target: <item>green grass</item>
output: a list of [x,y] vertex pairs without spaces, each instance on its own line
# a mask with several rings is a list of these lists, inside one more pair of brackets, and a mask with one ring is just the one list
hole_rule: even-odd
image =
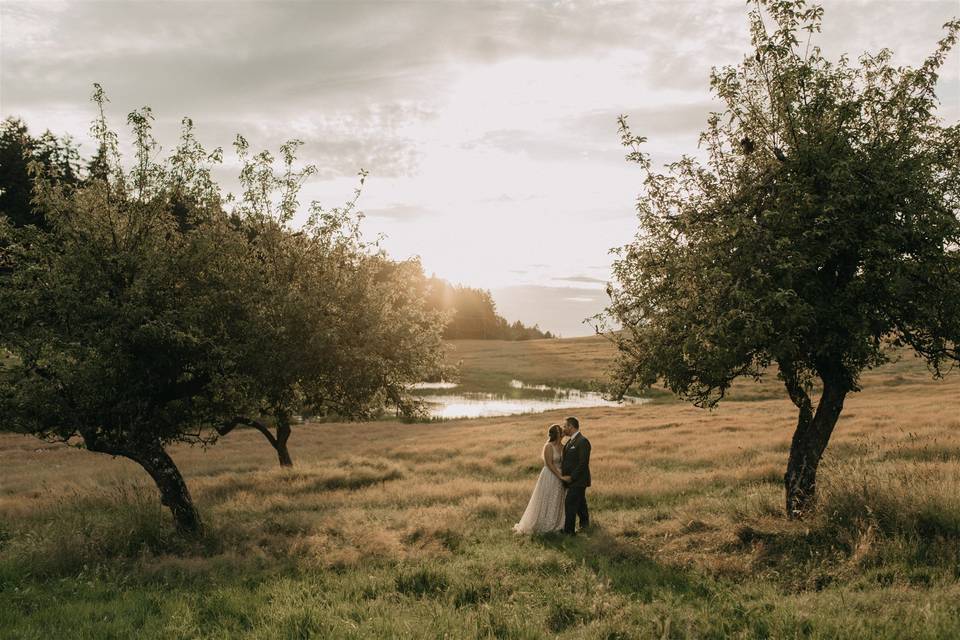
[[[954,496],[934,497],[912,473],[904,479],[922,495],[912,504],[903,490],[867,483],[862,471],[846,469],[826,489],[820,515],[802,527],[769,526],[770,508],[733,514],[752,523],[738,528],[728,553],[756,553],[754,577],[660,560],[650,544],[635,544],[636,535],[599,526],[573,539],[554,535],[518,539],[508,531],[501,508],[475,508],[450,530],[420,528],[402,540],[412,548],[438,540],[445,553],[412,559],[380,556],[362,562],[319,566],[282,543],[313,531],[308,509],[270,514],[251,504],[252,514],[208,517],[208,532],[201,540],[186,542],[178,538],[145,485],[118,485],[99,493],[64,497],[0,534],[0,638],[545,638],[871,638],[878,637],[951,638],[959,632],[957,551],[960,540],[960,506]],[[730,492],[715,483],[674,496],[660,491],[639,502],[604,494],[591,502],[599,518],[665,508],[664,521],[676,516],[673,510],[698,503],[707,517],[741,503],[758,486],[747,484]],[[363,461],[343,470],[357,479],[331,484],[311,470],[289,474],[287,495],[296,496],[307,490],[349,491],[367,486],[371,466]],[[694,519],[683,526],[685,536],[712,535],[716,526]],[[216,511],[208,500],[226,501],[234,494],[206,492],[205,512]],[[875,547],[851,569],[866,534]],[[375,510],[368,511],[370,527],[378,527]],[[386,483],[400,478],[381,468]],[[231,484],[236,494],[251,487]]]
[[[372,563],[355,572],[306,569],[291,561],[262,568],[239,558],[208,563],[202,571],[172,563],[151,569],[146,564],[113,562],[46,582],[4,575],[0,595],[0,626],[5,638],[234,638],[444,638],[542,638],[556,635],[567,638],[864,638],[879,637],[954,638],[958,628],[955,579],[941,573],[916,570],[904,575],[871,571],[846,584],[786,592],[771,583],[731,582],[693,570],[661,564],[647,555],[622,546],[601,529],[573,540],[542,538],[519,542],[506,534],[487,529],[462,553],[441,561]],[[882,614],[895,606],[897,617]]]
[[[257,432],[239,431],[209,449],[173,448],[207,526],[200,539],[180,539],[142,470],[127,462],[15,435],[0,435],[0,639],[12,638],[508,638],[621,639],[740,638],[957,638],[960,626],[960,381],[929,382],[910,361],[864,376],[864,393],[851,395],[821,468],[818,510],[800,523],[784,520],[781,480],[795,414],[790,402],[780,397],[735,400],[710,413],[677,402],[577,410],[594,447],[593,486],[588,494],[595,528],[572,539],[558,536],[516,537],[510,530],[529,498],[547,425],[568,412],[428,424],[300,424],[290,442],[296,468],[278,469],[273,451]],[[525,346],[528,358],[511,376],[531,382],[547,381],[591,342]],[[474,366],[510,357],[512,347],[479,345]],[[533,349],[554,350],[537,365]],[[898,377],[918,383],[885,384]]]
[[[606,338],[601,335],[568,339],[549,339],[522,341],[482,340],[456,340],[447,342],[447,364],[459,364],[459,388],[449,392],[472,391],[502,393],[510,394],[509,383],[516,378],[528,384],[610,393],[615,390],[610,381],[611,366],[616,355],[616,347]],[[738,401],[758,401],[783,397],[783,388],[773,371],[762,383],[742,382],[735,385],[728,393],[728,398]],[[643,390],[631,389],[627,394],[650,399],[653,403],[673,403],[678,401],[668,390],[657,387]],[[917,376],[917,366],[908,358],[893,366]]]

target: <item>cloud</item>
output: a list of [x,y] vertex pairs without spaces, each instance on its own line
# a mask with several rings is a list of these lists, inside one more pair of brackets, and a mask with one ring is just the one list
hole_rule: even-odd
[[142,79],[149,78],[157,96],[168,100],[199,99],[214,109],[226,95],[233,105],[255,105],[292,96],[319,95],[343,108],[362,91],[382,96],[417,85],[452,63],[490,63],[522,54],[549,58],[575,56],[630,42],[637,19],[644,18],[639,7],[629,5],[565,3],[561,4],[308,2],[96,2],[58,3],[5,2],[5,78],[17,81],[17,99],[76,101],[77,91],[98,78],[142,92],[147,88]]
[[569,276],[567,277],[557,277],[552,279],[558,281],[562,281],[578,283],[595,284],[605,285],[608,281],[600,279],[586,276]]
[[[515,129],[504,129],[485,132],[481,137],[463,142],[461,146],[464,150],[491,149],[514,154],[520,154],[534,161],[547,162],[567,161],[572,158],[582,160],[589,157],[594,164],[598,161],[621,163],[623,155],[620,149],[615,127],[608,127],[598,135],[590,135],[594,132],[593,127],[580,127],[578,122],[567,122],[552,128],[534,132]],[[611,122],[616,122],[615,116]]]
[[400,221],[407,221],[430,215],[432,214],[421,207],[414,205],[397,203],[386,207],[368,208],[363,209],[364,213],[367,217],[384,218]]
[[[170,150],[182,116],[192,116],[204,145],[227,147],[240,132],[255,150],[276,148],[290,137],[304,140],[299,157],[318,166],[321,173],[305,185],[302,200],[341,204],[352,195],[361,166],[371,172],[360,203],[368,215],[364,231],[387,234],[384,245],[399,258],[417,254],[437,274],[475,286],[494,287],[534,321],[570,336],[584,332],[578,320],[601,307],[584,301],[609,272],[609,248],[627,243],[637,228],[633,207],[642,177],[625,159],[617,132],[617,115],[627,114],[636,133],[650,138],[649,150],[657,164],[696,151],[697,136],[714,104],[707,85],[711,66],[739,63],[749,46],[743,0],[706,1],[388,2],[358,0],[233,2],[229,0],[22,2],[0,1],[2,20],[1,115],[22,115],[32,129],[72,133],[82,142],[94,112],[88,101],[92,82],[101,82],[108,93],[110,122],[122,127],[127,113],[142,104],[154,107],[158,140]],[[821,45],[829,57],[892,46],[900,64],[918,65],[942,35],[941,25],[956,12],[956,0],[827,2]],[[948,124],[960,117],[960,51],[952,53],[937,88]],[[237,171],[229,163],[215,171],[230,191]],[[504,285],[533,283],[543,287],[505,290]]]
[[533,196],[527,195],[523,195],[517,196],[504,193],[493,197],[479,199],[478,202],[491,203],[515,203],[523,201],[528,201],[534,199]]
[[578,128],[585,137],[596,139],[605,136],[609,137],[618,130],[617,118],[621,115],[626,115],[632,129],[647,136],[669,136],[679,134],[688,134],[702,130],[705,127],[710,111],[723,111],[722,103],[709,100],[698,100],[687,103],[651,104],[627,107],[622,110],[605,110],[591,112],[582,116],[578,123]]

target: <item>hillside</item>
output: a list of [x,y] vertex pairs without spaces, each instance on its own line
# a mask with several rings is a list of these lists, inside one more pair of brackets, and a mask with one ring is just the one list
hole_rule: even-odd
[[[236,433],[210,449],[177,448],[173,451],[209,525],[206,537],[192,543],[178,539],[143,472],[124,461],[14,435],[0,435],[0,637],[281,638],[883,638],[952,638],[960,634],[958,569],[960,548],[960,375],[932,382],[913,359],[867,375],[863,392],[851,395],[821,470],[821,511],[802,523],[783,520],[781,480],[795,414],[785,397],[727,402],[711,413],[678,402],[578,411],[594,449],[591,506],[596,529],[575,539],[517,538],[509,530],[522,512],[540,465],[537,456],[547,425],[564,417],[559,413],[428,424],[379,423],[304,425],[293,436],[294,470],[281,470],[269,446],[255,432]],[[603,343],[589,339],[502,344],[457,342],[457,351],[479,380],[507,374],[535,380],[577,380],[568,370],[599,372]]]

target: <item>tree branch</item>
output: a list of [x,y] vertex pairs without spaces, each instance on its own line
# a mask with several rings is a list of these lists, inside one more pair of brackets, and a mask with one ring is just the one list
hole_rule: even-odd
[[226,436],[238,426],[243,425],[255,428],[263,434],[274,447],[279,443],[267,426],[256,420],[241,416],[237,416],[217,427],[216,430],[220,436]]

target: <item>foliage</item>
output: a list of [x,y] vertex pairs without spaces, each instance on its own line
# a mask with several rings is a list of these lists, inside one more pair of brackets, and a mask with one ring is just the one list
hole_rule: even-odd
[[[241,179],[245,192],[231,214],[250,237],[259,265],[262,289],[255,296],[261,342],[252,345],[248,355],[257,361],[249,364],[257,374],[264,413],[275,416],[292,412],[359,418],[377,416],[387,403],[407,408],[406,389],[438,367],[442,356],[440,336],[442,316],[425,305],[427,293],[419,261],[393,262],[376,244],[364,241],[359,227],[363,216],[354,212],[359,189],[344,207],[325,210],[311,202],[306,223],[295,232],[291,227],[300,183],[315,170],[310,166],[294,171],[294,151],[300,142],[295,140],[282,147],[284,174],[273,175],[271,155],[262,153],[250,161],[242,137],[235,145],[244,164]],[[277,206],[271,200],[274,191],[281,191]],[[366,172],[360,174],[362,187]]]
[[[163,165],[143,164],[127,175],[119,165],[113,165],[110,182],[95,182],[77,189],[67,189],[40,173],[35,199],[44,204],[51,227],[48,233],[32,227],[16,231],[4,220],[4,258],[11,267],[0,287],[4,310],[1,340],[18,358],[5,389],[17,417],[11,424],[19,430],[64,440],[76,435],[138,439],[148,433],[163,443],[201,438],[197,428],[236,401],[232,389],[236,375],[227,365],[222,341],[226,327],[215,310],[234,312],[226,303],[242,310],[242,300],[228,273],[244,246],[232,240],[229,228],[216,207],[216,194],[195,203],[193,214],[203,222],[203,233],[179,234],[168,210],[169,195]],[[130,114],[129,121],[138,132],[152,117],[147,109]],[[199,188],[205,176],[194,165],[185,174],[185,184]],[[104,126],[102,111],[93,129]]]
[[0,201],[0,212],[7,217],[14,226],[33,224],[42,228],[46,226],[44,213],[38,204],[31,203],[32,191],[31,165],[52,180],[59,182],[66,188],[77,184],[80,180],[79,153],[75,144],[69,137],[57,137],[48,130],[38,138],[31,136],[25,123],[19,119],[11,117],[0,123]]
[[[249,160],[241,138],[236,146],[243,162],[241,198],[222,198],[211,169],[222,158],[220,149],[208,153],[194,137],[192,121],[184,118],[180,141],[168,159],[156,161],[158,145],[151,135],[152,112],[145,106],[127,118],[135,141],[131,169],[124,168],[116,134],[106,123],[103,92],[97,85],[93,98],[100,110],[91,130],[99,148],[88,179],[70,186],[35,163],[34,202],[43,210],[50,229],[18,225],[0,215],[0,351],[9,355],[0,371],[0,410],[4,428],[132,459],[150,473],[181,531],[198,532],[202,525],[184,481],[164,447],[175,442],[210,444],[224,425],[253,424],[264,414],[277,422],[277,437],[264,428],[284,462],[292,414],[334,412],[351,417],[372,415],[389,402],[414,412],[404,390],[440,361],[440,318],[424,307],[423,275],[417,262],[395,263],[362,241],[351,207],[326,211],[313,204],[303,229],[291,229],[300,182],[307,174],[292,171],[296,140],[281,147],[287,172],[275,177],[266,151]],[[276,187],[282,192],[278,208],[270,199]]]
[[[247,311],[255,328],[238,348],[243,370],[251,377],[255,403],[246,415],[237,415],[219,428],[223,436],[239,423],[257,427],[277,450],[281,464],[293,464],[286,446],[293,416],[367,418],[379,415],[388,406],[395,406],[404,416],[418,413],[419,405],[406,393],[410,385],[423,379],[441,366],[441,314],[428,308],[425,302],[427,293],[421,268],[418,261],[393,262],[376,244],[364,241],[360,228],[362,216],[354,211],[360,188],[345,206],[326,210],[311,202],[305,224],[298,228],[291,226],[297,213],[299,188],[315,170],[311,164],[297,170],[295,152],[301,141],[292,140],[281,147],[282,173],[274,172],[274,157],[266,151],[250,157],[247,142],[239,135],[234,145],[241,160],[241,197],[227,200],[232,203],[231,219],[249,240],[254,275]],[[361,186],[367,174],[361,170]]]
[[[181,530],[198,531],[201,525],[178,471],[163,449],[172,441],[204,442],[204,428],[244,401],[246,379],[236,365],[231,346],[243,328],[244,291],[241,273],[245,250],[243,238],[232,230],[219,207],[219,195],[200,157],[190,156],[191,131],[187,122],[182,144],[165,164],[150,160],[156,145],[150,135],[151,110],[145,108],[130,114],[128,121],[135,135],[136,164],[128,173],[121,164],[116,137],[106,125],[103,94],[98,86],[93,98],[100,109],[91,131],[111,159],[109,178],[67,187],[38,168],[33,200],[44,210],[49,231],[32,226],[15,229],[5,217],[0,223],[5,271],[0,282],[0,304],[5,311],[0,328],[0,344],[16,357],[0,385],[0,400],[5,418],[4,428],[66,442],[80,441],[87,449],[134,459],[154,477]],[[191,233],[180,230],[169,206],[178,189],[194,193],[189,213],[197,226]]]
[[[714,406],[739,376],[761,379],[773,363],[801,415],[787,473],[788,511],[800,512],[813,493],[816,467],[848,392],[857,390],[861,372],[888,361],[888,343],[907,345],[924,357],[936,377],[960,356],[960,125],[944,126],[936,115],[936,76],[960,30],[960,21],[951,21],[932,55],[917,68],[891,66],[891,51],[863,55],[857,66],[845,57],[830,63],[812,43],[824,11],[801,0],[760,0],[749,13],[753,51],[737,66],[713,70],[710,87],[727,109],[712,114],[700,139],[706,158],[684,157],[659,174],[622,117],[621,138],[645,174],[644,191],[637,204],[640,230],[632,243],[620,249],[614,268],[617,284],[602,322],[625,329],[612,335],[621,350],[616,377],[623,390],[633,383],[648,387],[660,380],[674,392],[700,406]],[[824,389],[818,405],[809,398],[815,381]]]

